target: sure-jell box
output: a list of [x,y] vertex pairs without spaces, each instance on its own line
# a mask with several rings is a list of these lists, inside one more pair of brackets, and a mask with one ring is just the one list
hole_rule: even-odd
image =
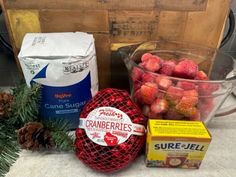
[[211,136],[209,132],[205,126],[203,122],[197,121],[186,121],[164,120],[159,120],[149,119],[148,124],[147,140],[146,149],[146,167],[156,167],[179,168],[199,168],[211,141]]

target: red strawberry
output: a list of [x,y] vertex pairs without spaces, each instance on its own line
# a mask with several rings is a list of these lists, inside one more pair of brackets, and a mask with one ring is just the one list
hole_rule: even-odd
[[132,70],[132,72],[131,77],[133,81],[140,81],[143,73],[141,69],[137,67],[134,67]]
[[198,65],[191,60],[189,59],[184,59],[178,63],[175,67],[174,72],[173,70],[173,75],[177,77],[183,78],[187,78],[191,79],[195,78],[196,75],[198,71]]
[[161,114],[156,114],[152,112],[149,112],[148,117],[151,119],[162,119],[162,118]]
[[157,98],[161,99],[165,98],[165,93],[164,93],[159,90],[158,95],[157,93]]
[[198,109],[195,114],[190,117],[189,119],[193,121],[201,121],[200,113]]
[[180,113],[187,117],[190,117],[196,114],[197,110],[196,107],[189,107],[185,105],[179,104],[177,105],[176,106],[176,110]]
[[134,94],[134,98],[135,102],[141,103],[142,105],[143,101],[140,89],[138,89]]
[[140,94],[143,102],[147,104],[151,104],[155,99],[157,95],[158,91],[158,87],[157,84],[149,82],[145,83],[145,84],[141,86],[140,90]]
[[193,97],[198,97],[198,92],[194,89],[190,90],[184,90],[184,96]]
[[149,105],[143,105],[142,109],[142,113],[149,118],[154,119],[162,119],[160,114],[157,114],[151,111],[151,109]]
[[161,59],[157,56],[152,56],[152,57],[148,59],[143,62],[143,67],[149,71],[154,72],[158,71],[161,67]]
[[198,71],[194,79],[197,80],[209,80],[209,79],[205,72],[203,71]]
[[155,113],[153,114],[158,114],[167,112],[168,108],[168,101],[167,103],[166,99],[156,99],[151,105],[151,112]]
[[138,88],[139,90],[142,84],[140,81],[135,81],[137,82],[133,82],[133,88],[135,92],[136,90],[137,92]]
[[189,90],[196,89],[196,85],[194,83],[185,81],[178,81],[177,85],[176,86],[185,90]]
[[184,118],[185,117],[181,114],[176,111],[178,110],[176,110],[172,108],[171,109],[170,108],[164,116],[165,119],[170,120],[180,120]]
[[182,114],[187,117],[190,117],[196,114],[197,109],[193,106],[197,103],[191,101],[196,101],[191,99],[195,97],[189,97],[183,96],[179,103],[177,104],[175,108],[176,108],[177,112]]
[[186,90],[184,91],[184,95],[181,100],[180,102],[183,101],[181,102],[186,102],[186,103],[190,105],[188,106],[195,106],[198,102],[198,92],[194,89],[192,90]]
[[166,95],[166,99],[171,103],[169,104],[174,104],[174,105],[178,104],[178,103],[181,99],[183,97],[184,91],[182,88],[174,87],[175,86],[170,86],[167,90]]
[[205,100],[203,101],[201,100],[203,99],[201,99],[198,104],[197,106],[199,110],[201,115],[201,119],[204,120],[205,120],[214,108],[214,103],[215,102],[211,101],[206,102]]
[[107,132],[104,137],[104,140],[108,146],[114,146],[118,144],[118,138],[110,133],[111,132]]
[[149,116],[148,115],[150,111],[150,106],[148,105],[143,105],[142,108],[142,112],[145,116]]
[[176,62],[171,60],[167,60],[169,61],[163,61],[161,69],[159,71],[160,74],[162,74],[166,75],[171,76],[174,69],[176,65]]
[[149,73],[143,73],[142,76],[142,83],[150,82],[154,82],[155,78],[155,76],[153,74]]
[[163,90],[167,90],[172,84],[172,81],[169,79],[165,77],[161,76],[160,76],[156,78],[156,83],[158,84],[158,88]]
[[200,97],[199,102],[200,104],[214,104],[213,101],[214,103],[214,99],[213,96],[208,96],[210,97]]
[[210,83],[212,84],[206,83],[199,83],[198,85],[198,89],[199,95],[209,96],[213,93],[211,92],[217,91],[220,87],[220,85],[216,83]]
[[147,61],[148,59],[153,57],[153,55],[149,53],[146,53],[142,55],[141,60],[143,62]]

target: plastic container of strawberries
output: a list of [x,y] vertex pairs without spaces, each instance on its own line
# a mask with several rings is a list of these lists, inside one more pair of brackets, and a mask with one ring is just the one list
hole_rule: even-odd
[[152,41],[133,46],[129,46],[121,49],[122,55],[126,50],[124,60],[129,72],[132,98],[139,106],[142,110],[143,114],[149,118],[154,119],[167,119],[182,120],[203,121],[207,123],[214,117],[217,111],[235,86],[235,76],[226,79],[227,75],[234,69],[235,63],[234,59],[230,56],[215,49],[186,43],[171,41]]

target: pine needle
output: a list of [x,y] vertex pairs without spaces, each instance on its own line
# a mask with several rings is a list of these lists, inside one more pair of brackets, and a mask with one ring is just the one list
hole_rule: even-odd
[[13,128],[10,126],[4,121],[0,121],[0,177],[4,177],[5,175],[9,170],[11,166],[19,156],[18,154],[20,150],[19,151],[19,147],[17,143],[17,139],[16,134]]
[[60,120],[56,120],[44,122],[43,123],[45,127],[46,128],[50,130],[52,134],[52,138],[55,143],[55,148],[58,150],[66,151],[70,151],[73,150],[74,146],[73,141],[74,143],[74,139],[73,136],[69,134],[69,128],[67,127],[70,127],[68,123],[64,121],[59,119]]
[[40,91],[41,86],[39,84],[35,84],[30,88],[25,84],[20,84],[18,87],[13,90],[13,94],[14,98],[12,109],[12,115],[10,116],[9,123],[14,125],[17,124],[19,128],[25,124],[26,123],[32,121],[37,121],[39,120],[38,115],[39,101],[41,97]]

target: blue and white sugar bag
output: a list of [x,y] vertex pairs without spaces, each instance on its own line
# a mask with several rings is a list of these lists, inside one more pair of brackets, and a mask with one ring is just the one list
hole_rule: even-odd
[[71,129],[78,127],[79,121],[79,116],[84,104],[96,94],[98,90],[98,82],[97,65],[95,48],[93,35],[81,32],[68,32],[66,33],[29,33],[25,35],[20,52],[18,56],[24,75],[26,81],[28,86],[35,82],[42,85],[42,98],[39,111],[41,116],[46,120],[63,119],[69,122],[71,126]]

